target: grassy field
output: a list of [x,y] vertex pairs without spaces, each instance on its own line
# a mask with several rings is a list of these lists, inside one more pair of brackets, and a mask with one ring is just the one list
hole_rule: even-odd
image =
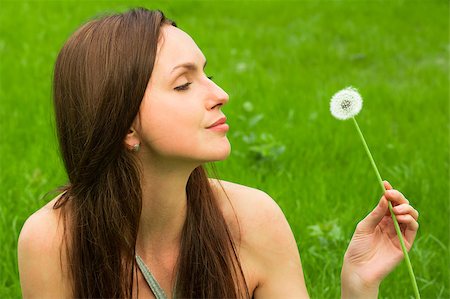
[[[25,219],[50,198],[44,194],[67,181],[56,145],[51,100],[51,76],[56,55],[67,37],[81,24],[93,16],[106,11],[121,11],[134,5],[161,9],[194,38],[208,59],[206,71],[229,93],[231,101],[224,109],[231,127],[229,136],[233,149],[230,159],[216,164],[221,178],[262,189],[271,195],[283,209],[297,239],[309,292],[311,298],[338,298],[340,293],[340,271],[343,256],[356,224],[376,205],[380,196],[376,179],[353,125],[333,119],[329,112],[329,99],[336,91],[349,85],[359,88],[366,102],[358,120],[383,177],[404,193],[421,215],[418,238],[410,254],[422,298],[450,298],[449,205],[449,1],[306,1],[300,2],[244,1],[210,2],[172,1],[168,2],[128,1],[19,2],[2,0],[0,4],[0,230],[0,298],[17,298],[21,296],[16,257],[17,238]],[[379,298],[411,298],[412,293],[406,267],[403,262],[381,285]]]

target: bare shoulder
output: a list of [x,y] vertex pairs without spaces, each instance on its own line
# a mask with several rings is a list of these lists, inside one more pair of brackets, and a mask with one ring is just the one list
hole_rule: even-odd
[[68,297],[67,276],[62,269],[61,262],[65,263],[65,256],[60,256],[64,229],[62,219],[61,220],[59,210],[52,209],[57,197],[29,217],[24,224],[20,233],[18,243],[18,259],[20,279],[23,298],[61,298]]
[[227,222],[234,228],[239,223],[242,237],[247,237],[249,232],[258,232],[258,228],[269,221],[282,221],[286,218],[278,205],[268,194],[261,190],[238,184],[221,180],[213,180],[212,178],[211,183],[218,196],[220,207],[224,215]]
[[222,211],[235,239],[240,240],[240,246],[241,254],[253,269],[257,280],[257,286],[253,294],[254,298],[309,298],[304,280],[300,257],[294,236],[283,212],[276,202],[266,193],[257,189],[225,181],[211,180],[211,184],[217,195]]
[[234,183],[221,180],[215,180],[211,179],[210,181],[213,188],[218,196],[219,203],[226,220],[233,228],[237,225],[236,220],[240,227],[242,237],[244,241],[250,241],[255,237],[259,238],[267,236],[267,227],[270,222],[270,228],[274,230],[283,230],[287,233],[292,234],[288,223],[284,214],[278,204],[264,191],[254,188]]
[[[276,209],[279,207],[272,198],[268,194],[261,190],[254,188],[222,180],[210,179],[211,184],[213,188],[218,196],[220,205],[224,212],[229,212],[230,206],[229,207],[230,200],[233,207],[236,208],[239,213],[243,215],[256,207],[256,205],[260,207],[259,211],[266,210],[266,208]],[[245,216],[251,216],[250,214]]]

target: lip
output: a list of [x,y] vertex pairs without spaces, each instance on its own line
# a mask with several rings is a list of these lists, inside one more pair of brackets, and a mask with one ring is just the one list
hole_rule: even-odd
[[217,127],[226,125],[227,127],[228,125],[225,124],[227,119],[226,117],[222,117],[215,122],[206,128],[209,129],[215,128]]
[[229,129],[229,125],[225,123],[218,125],[208,128],[208,130],[219,132],[227,132]]

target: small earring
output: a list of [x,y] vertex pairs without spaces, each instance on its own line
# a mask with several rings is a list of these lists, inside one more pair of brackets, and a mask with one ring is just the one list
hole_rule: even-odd
[[140,144],[138,143],[136,144],[132,147],[132,151],[134,152],[138,152],[140,148]]

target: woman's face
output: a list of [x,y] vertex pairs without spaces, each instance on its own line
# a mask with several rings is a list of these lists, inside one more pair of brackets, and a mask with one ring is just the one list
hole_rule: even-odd
[[189,35],[176,27],[165,25],[161,29],[162,38],[159,43],[154,68],[142,102],[139,113],[137,131],[143,154],[148,152],[153,156],[185,161],[205,162],[225,159],[230,154],[230,144],[226,136],[228,125],[224,124],[211,127],[215,122],[224,122],[224,115],[220,109],[229,99],[228,94],[206,76],[204,72],[206,61],[204,55]]

